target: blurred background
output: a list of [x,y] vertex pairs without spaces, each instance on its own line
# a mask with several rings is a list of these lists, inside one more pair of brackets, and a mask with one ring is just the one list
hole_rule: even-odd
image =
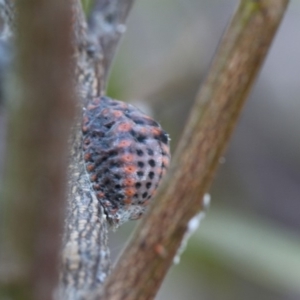
[[[216,179],[211,190],[211,205],[200,227],[191,238],[179,264],[172,267],[157,297],[158,300],[178,299],[233,300],[237,299],[284,300],[300,300],[300,118],[300,58],[300,0],[291,2],[256,84],[245,107],[228,149],[220,163]],[[196,94],[208,68],[221,36],[239,1],[231,0],[137,0],[130,16],[126,33],[118,52],[111,75],[108,94],[112,97],[131,102],[154,116],[170,134],[172,150],[174,152]],[[131,222],[110,235],[112,255],[116,258],[137,222]]]

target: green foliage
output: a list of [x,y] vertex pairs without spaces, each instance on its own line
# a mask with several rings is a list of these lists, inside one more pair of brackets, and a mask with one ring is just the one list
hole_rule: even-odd
[[207,218],[204,220],[196,234],[192,237],[189,250],[187,252],[187,259],[210,264],[212,262],[220,267],[231,271],[248,280],[272,290],[277,291],[288,291],[296,294],[300,293],[300,287],[299,283],[300,273],[300,262],[299,258],[300,248],[300,240],[299,236],[271,221],[251,215],[247,215],[238,211],[214,207],[208,214]]
[[90,10],[93,3],[93,1],[91,0],[81,0],[83,8],[86,14],[88,14]]

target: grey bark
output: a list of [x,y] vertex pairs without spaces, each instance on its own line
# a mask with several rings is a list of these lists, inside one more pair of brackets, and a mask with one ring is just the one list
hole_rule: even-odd
[[82,138],[81,127],[81,117],[82,113],[91,98],[104,94],[107,76],[117,45],[124,30],[126,18],[133,1],[115,0],[108,1],[101,0],[94,3],[88,22],[84,18],[79,0],[74,2],[75,32],[77,74],[78,92],[80,99],[76,124],[70,143],[71,147],[71,153],[69,173],[69,186],[67,211],[63,241],[61,279],[59,293],[61,299],[88,299],[103,283],[110,271],[110,255],[107,243],[108,224],[102,208],[93,191],[83,161],[81,143]]

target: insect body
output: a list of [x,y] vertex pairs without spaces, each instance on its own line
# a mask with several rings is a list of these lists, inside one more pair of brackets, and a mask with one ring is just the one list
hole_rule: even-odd
[[103,207],[109,221],[116,226],[128,220],[138,219],[144,213],[151,198],[154,194],[160,181],[165,173],[170,161],[169,142],[168,136],[158,123],[133,106],[107,97],[101,97],[93,100],[88,106],[84,114],[82,130],[83,130],[83,149],[86,168],[98,199]]

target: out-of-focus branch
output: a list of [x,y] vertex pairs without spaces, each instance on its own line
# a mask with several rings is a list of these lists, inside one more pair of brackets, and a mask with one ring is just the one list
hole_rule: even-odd
[[12,35],[12,28],[14,27],[13,23],[14,15],[13,10],[14,12],[13,5],[11,1],[12,0],[0,0],[0,36],[1,40],[3,40],[7,41]]
[[[110,270],[110,257],[107,242],[107,236],[108,224],[101,206],[92,189],[89,176],[87,175],[83,157],[81,124],[82,120],[82,112],[92,98],[104,93],[106,78],[111,62],[113,53],[121,36],[121,32],[115,29],[123,26],[130,8],[132,1],[97,1],[91,12],[93,21],[89,27],[86,25],[79,0],[73,1],[76,60],[76,75],[80,100],[76,124],[73,129],[71,141],[71,158],[69,170],[69,185],[68,202],[63,243],[62,255],[61,278],[59,289],[59,297],[64,300],[71,299],[85,299],[102,285]],[[114,18],[110,25],[104,21],[98,23],[97,19],[106,20],[109,11]],[[114,3],[112,8],[108,3]]]
[[[12,107],[9,152],[5,182],[7,187],[3,194],[5,212],[8,212],[6,234],[13,237],[5,252],[11,254],[6,262],[1,279],[6,279],[4,287],[9,295],[13,290],[21,294],[23,299],[31,297],[33,292],[38,298],[51,299],[51,291],[55,282],[56,256],[59,243],[58,234],[61,223],[62,195],[64,179],[62,170],[66,166],[65,161],[64,143],[67,139],[65,129],[59,127],[63,114],[66,118],[66,129],[69,120],[68,109],[70,98],[68,93],[66,76],[72,74],[67,66],[70,62],[71,49],[67,47],[70,40],[70,24],[73,24],[73,41],[77,90],[80,100],[77,105],[78,110],[71,140],[71,158],[69,170],[69,191],[62,251],[62,264],[61,281],[58,296],[64,299],[73,299],[87,297],[90,292],[102,284],[110,268],[109,252],[107,246],[107,222],[100,206],[90,186],[90,181],[86,173],[82,157],[81,142],[81,114],[90,99],[104,93],[105,82],[114,52],[124,28],[124,23],[133,1],[97,1],[92,11],[91,24],[88,28],[82,9],[80,0],[72,0],[72,21],[69,12],[61,19],[63,11],[68,7],[68,3],[57,4],[50,2],[48,6],[45,1],[32,0],[29,4],[20,3],[17,8],[20,19],[17,26],[22,29],[17,39],[20,49],[18,59],[19,75],[13,85],[20,85],[21,94],[10,94]],[[13,24],[13,8],[9,0],[0,1],[1,12],[4,20],[1,24],[2,36],[11,37]],[[25,224],[18,234],[16,227],[21,221]],[[61,59],[65,61],[59,64],[54,58]],[[53,169],[58,172],[53,179]],[[43,240],[42,236],[49,233],[48,237]],[[29,14],[30,4],[34,9]],[[51,208],[49,202],[50,197],[53,201]],[[64,20],[63,30],[59,29]],[[47,247],[50,239],[52,247]],[[26,255],[22,258],[22,253],[27,251]],[[53,133],[57,134],[54,142]],[[49,218],[44,213],[48,210]],[[20,189],[12,188],[20,185]],[[43,242],[47,245],[43,250]],[[97,18],[104,20],[99,23]],[[61,86],[57,85],[61,79]],[[57,132],[53,128],[56,124]],[[45,287],[42,291],[38,287]],[[19,195],[23,196],[22,202]],[[53,118],[48,117],[53,114]]]
[[70,75],[72,71],[71,61],[72,53],[72,39],[71,12],[68,1],[60,1],[36,0],[26,1],[20,0],[15,2],[18,15],[16,26],[16,56],[15,73],[8,87],[8,111],[9,115],[8,138],[6,152],[5,176],[1,188],[1,220],[3,224],[1,239],[1,272],[0,277],[1,285],[0,298],[17,299],[52,299],[53,291],[58,279],[58,259],[63,221],[63,213],[66,183],[66,171],[68,159],[68,136],[74,113],[75,102]]
[[10,1],[6,0],[0,0],[0,181],[2,181],[4,154],[6,143],[6,119],[7,119],[5,106],[4,101],[4,90],[5,80],[7,76],[9,64],[11,63],[12,55],[11,43],[10,42],[12,35],[12,21],[13,9]]
[[191,219],[203,206],[202,198],[210,185],[221,155],[235,126],[242,107],[262,64],[287,5],[288,0],[242,0],[223,39],[205,82],[198,96],[179,146],[173,159],[173,165],[165,182],[147,215],[143,220],[105,284],[103,290],[99,291],[98,298],[105,299],[124,300],[153,299],[156,294],[188,227],[188,223]]
[[117,46],[120,39],[126,29],[125,23],[129,12],[135,0],[95,0],[90,15],[89,20],[90,32],[93,39],[97,41],[98,45],[102,48],[104,70],[103,79],[106,82],[111,63],[114,57]]

